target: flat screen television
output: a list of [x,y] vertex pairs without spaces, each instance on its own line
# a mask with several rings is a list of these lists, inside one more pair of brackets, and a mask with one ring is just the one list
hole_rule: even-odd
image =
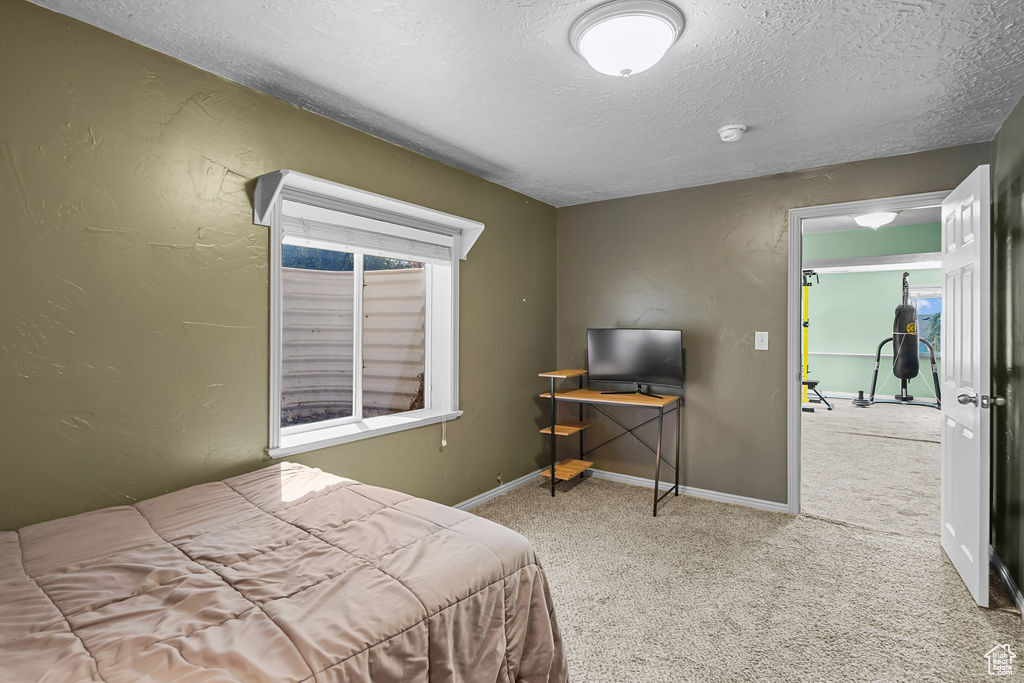
[[682,332],[678,330],[607,328],[607,329],[587,329],[587,356],[589,380],[601,382],[634,383],[641,394],[640,385],[654,385],[664,387],[682,387],[684,379]]

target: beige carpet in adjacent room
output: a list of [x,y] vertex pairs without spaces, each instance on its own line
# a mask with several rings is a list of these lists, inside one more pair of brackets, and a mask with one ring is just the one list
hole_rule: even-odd
[[818,404],[814,413],[802,413],[801,492],[801,511],[805,514],[895,533],[939,537],[941,413],[932,407],[876,404],[868,408],[856,408],[846,399],[835,399],[833,412]]
[[706,681],[989,680],[983,654],[996,644],[1007,643],[1024,655],[1024,626],[1018,614],[977,608],[934,538],[900,536],[812,518],[769,512],[683,496],[667,499],[659,518],[650,517],[650,489],[591,478],[552,499],[540,481],[534,481],[473,510],[530,538],[547,570],[567,649],[571,680],[580,683],[603,682]]

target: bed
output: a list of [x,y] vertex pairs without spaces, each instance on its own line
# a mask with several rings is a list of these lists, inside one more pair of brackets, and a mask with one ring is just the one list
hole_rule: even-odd
[[131,505],[108,508],[0,533],[0,681],[375,681],[566,681],[566,664],[546,578],[529,543],[514,531],[465,512],[289,462],[221,481],[196,486]]

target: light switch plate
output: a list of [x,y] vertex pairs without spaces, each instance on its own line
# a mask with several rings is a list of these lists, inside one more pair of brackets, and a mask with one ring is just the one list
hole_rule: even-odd
[[754,342],[754,350],[768,350],[769,344],[769,333],[766,331],[755,331]]

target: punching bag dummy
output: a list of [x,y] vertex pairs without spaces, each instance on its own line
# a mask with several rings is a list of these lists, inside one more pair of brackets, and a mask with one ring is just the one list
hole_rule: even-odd
[[908,281],[909,273],[904,273],[903,290],[903,303],[895,308],[893,335],[893,373],[897,378],[909,380],[917,376],[919,372],[919,361],[917,317],[917,311],[908,301],[909,288]]

